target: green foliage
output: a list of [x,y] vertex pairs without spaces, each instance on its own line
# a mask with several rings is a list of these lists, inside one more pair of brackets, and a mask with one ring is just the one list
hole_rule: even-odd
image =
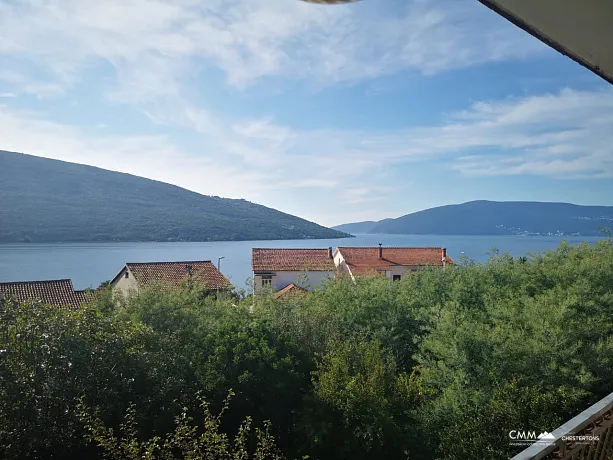
[[365,341],[357,338],[353,340],[334,343],[330,351],[322,357],[313,376],[315,398],[332,410],[325,421],[328,425],[324,431],[327,436],[321,440],[322,447],[330,443],[336,443],[341,458],[402,458],[410,438],[409,424],[411,420],[410,409],[416,395],[408,376],[397,370],[395,361],[390,352],[382,348],[378,341]]
[[342,238],[348,235],[273,209],[243,200],[201,195],[169,184],[92,167],[8,152],[0,151],[0,195],[2,199],[0,210],[0,242],[127,241],[191,241],[264,240],[318,238]]
[[[593,246],[561,244],[556,250],[517,259],[495,251],[485,265],[464,260],[460,265],[414,273],[395,283],[381,277],[330,280],[324,289],[280,302],[270,295],[220,300],[201,296],[199,292],[150,289],[123,301],[104,289],[97,290],[95,305],[75,313],[34,303],[20,304],[3,300],[0,306],[0,442],[2,458],[98,458],[102,453],[113,458],[199,458],[208,445],[221,449],[217,458],[273,458],[257,456],[257,437],[249,425],[269,427],[266,436],[288,457],[308,456],[317,459],[506,459],[522,448],[509,444],[508,432],[516,428],[548,432],[613,391],[613,241],[607,239]],[[200,391],[207,402],[203,409],[193,402]],[[229,387],[235,392],[230,408],[226,402]],[[246,446],[240,455],[235,451],[238,444]],[[244,441],[229,441],[239,435]]]
[[562,389],[551,388],[547,389],[540,385],[530,386],[521,386],[515,381],[509,381],[494,390],[490,399],[478,404],[463,405],[449,427],[441,433],[440,444],[437,450],[440,458],[447,460],[460,460],[472,458],[489,459],[511,458],[518,449],[509,442],[509,431],[528,427],[538,433],[549,431],[563,423],[565,413],[568,409],[569,398]]
[[174,412],[185,386],[172,359],[155,352],[158,348],[150,329],[142,324],[120,322],[103,316],[94,309],[86,309],[76,312],[43,305],[34,302],[21,304],[5,299],[0,300],[0,457],[9,459],[40,458],[82,458],[88,450],[81,440],[82,428],[75,415],[76,398],[84,397],[88,404],[99,406],[105,419],[112,422],[119,416],[129,401],[135,401],[144,412],[151,411],[147,418],[150,429],[159,423],[161,427],[172,422],[172,416],[164,418],[164,412]]
[[220,430],[222,416],[229,406],[230,393],[219,415],[213,415],[208,402],[203,398],[199,398],[203,421],[201,427],[194,426],[194,418],[188,414],[188,408],[183,408],[181,414],[176,417],[174,429],[163,437],[156,436],[142,442],[138,435],[138,424],[135,405],[130,405],[119,428],[121,437],[117,437],[113,429],[106,426],[97,413],[88,408],[81,400],[77,407],[79,418],[86,430],[85,438],[102,449],[104,458],[115,460],[237,460],[283,460],[284,458],[276,447],[269,423],[265,421],[263,429],[256,428],[255,434],[256,444],[252,454],[250,449],[251,427],[252,421],[248,416],[240,426],[233,440]]

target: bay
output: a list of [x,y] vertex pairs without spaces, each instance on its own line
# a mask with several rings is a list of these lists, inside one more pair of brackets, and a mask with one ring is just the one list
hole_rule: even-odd
[[354,238],[323,240],[288,240],[170,243],[74,243],[52,244],[0,244],[0,282],[71,278],[76,289],[99,286],[101,282],[112,279],[121,269],[126,262],[210,260],[216,265],[219,257],[225,257],[221,262],[221,270],[237,288],[246,288],[246,281],[251,275],[251,248],[322,248],[344,246],[374,246],[381,242],[385,246],[446,247],[450,256],[457,261],[463,252],[467,257],[478,262],[485,262],[494,248],[515,256],[522,256],[532,252],[556,248],[563,239],[572,244],[587,242],[593,245],[600,237],[525,236],[375,235],[361,234]]

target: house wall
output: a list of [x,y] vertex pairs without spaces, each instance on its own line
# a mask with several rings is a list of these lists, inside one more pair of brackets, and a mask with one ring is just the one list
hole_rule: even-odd
[[393,275],[399,275],[404,278],[407,272],[411,272],[412,269],[418,269],[418,267],[404,266],[393,266],[389,272],[388,278],[393,280]]
[[403,278],[408,274],[413,271],[422,270],[426,268],[425,266],[392,266],[389,270],[385,272],[388,279],[392,280],[394,275],[399,275]]
[[[127,267],[124,267],[117,280],[113,284],[113,294],[120,294],[126,297],[130,295],[138,292],[138,286],[132,274]],[[128,278],[125,278],[126,270],[128,273]]]
[[[272,291],[276,291],[285,287],[289,284],[293,283],[304,288],[311,290],[315,287],[322,284],[326,280],[334,278],[334,271],[276,271],[272,277],[271,286]],[[262,275],[255,273],[254,276],[254,291],[257,293],[262,291]]]
[[341,274],[351,274],[349,267],[348,267],[344,258],[338,249],[337,249],[334,255],[334,262],[338,272]]

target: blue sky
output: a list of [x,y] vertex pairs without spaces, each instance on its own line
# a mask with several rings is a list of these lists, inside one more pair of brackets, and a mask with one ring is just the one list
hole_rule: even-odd
[[168,182],[205,194],[248,199],[325,225],[398,216],[425,208],[477,199],[559,201],[613,206],[613,88],[582,67],[554,51],[473,0],[371,0],[340,6],[311,5],[295,0],[104,0],[0,0],[0,149],[87,164]]

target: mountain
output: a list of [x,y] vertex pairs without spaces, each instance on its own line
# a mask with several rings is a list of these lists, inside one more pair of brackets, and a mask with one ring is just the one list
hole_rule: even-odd
[[206,196],[172,185],[127,174],[119,173],[93,167],[0,150],[0,242],[155,241],[194,241],[340,238],[348,235],[273,209],[243,200]]
[[399,234],[479,235],[546,235],[550,234],[592,236],[602,235],[602,228],[613,229],[613,206],[584,206],[565,203],[533,202],[509,202],[473,201],[462,204],[437,207],[413,213],[393,219],[387,219],[372,224],[363,222],[338,226],[332,228],[356,232],[355,228],[359,229],[368,228],[368,233]]
[[346,224],[342,224],[337,226],[332,227],[333,229],[344,232],[352,234],[366,234],[373,233],[373,229],[379,224],[383,224],[387,221],[394,219],[385,219],[381,221],[366,221]]

